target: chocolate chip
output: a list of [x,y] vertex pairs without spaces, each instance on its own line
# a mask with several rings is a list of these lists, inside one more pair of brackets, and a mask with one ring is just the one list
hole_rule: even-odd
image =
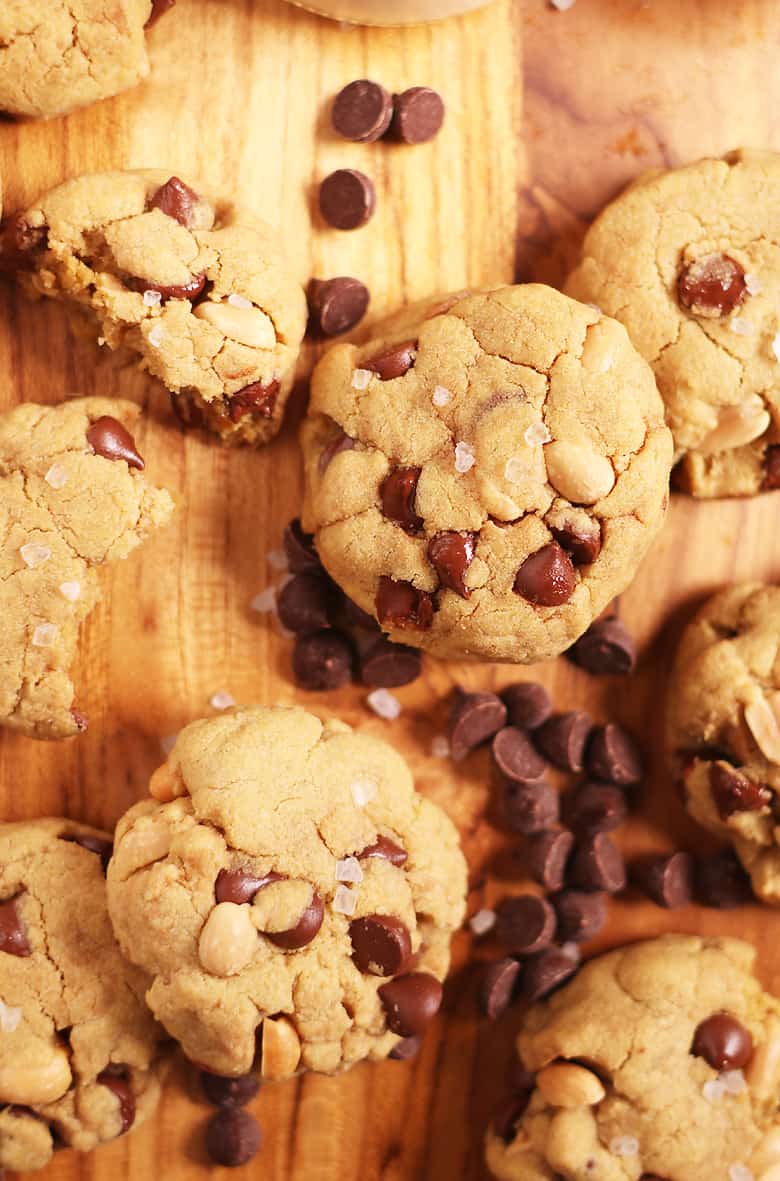
[[519,897],[503,899],[496,909],[496,920],[495,931],[498,939],[511,953],[519,955],[532,955],[550,946],[555,935],[556,925],[556,916],[552,906],[545,899],[531,895],[524,895]]
[[237,1077],[225,1077],[202,1071],[200,1077],[201,1086],[206,1100],[214,1106],[222,1108],[240,1108],[249,1103],[257,1094],[260,1088],[260,1080],[253,1073]]
[[381,138],[390,126],[393,115],[393,101],[389,93],[379,84],[366,79],[354,81],[343,88],[335,98],[331,115],[333,129],[342,137],[353,142],[373,142]]
[[186,300],[192,303],[202,291],[206,281],[205,273],[192,276],[188,284],[178,285],[162,285],[143,278],[133,277],[128,284],[134,291],[143,292],[149,290],[160,294],[163,302],[170,300]]
[[612,722],[595,728],[591,734],[587,747],[586,762],[589,772],[597,779],[622,786],[636,785],[642,777],[642,765],[640,753],[632,736],[622,727]]
[[593,528],[587,531],[573,523],[568,523],[558,527],[549,526],[551,533],[560,546],[569,553],[576,566],[592,564],[600,554],[602,546],[602,535],[601,526],[597,521],[593,521]]
[[502,1103],[493,1117],[492,1126],[495,1135],[506,1144],[510,1144],[516,1137],[520,1122],[528,1106],[533,1088],[530,1090],[511,1097]]
[[511,957],[507,957],[487,965],[483,973],[480,990],[480,1006],[484,1015],[491,1020],[497,1019],[506,1011],[512,1002],[516,989],[521,969],[519,962]]
[[513,585],[514,592],[533,604],[540,606],[558,606],[568,601],[573,593],[576,583],[575,569],[568,555],[557,543],[551,542],[526,558],[518,570]]
[[578,843],[572,863],[571,880],[573,884],[587,891],[603,891],[610,894],[617,893],[625,887],[626,881],[625,863],[622,853],[607,834],[600,832],[587,837]]
[[321,570],[321,565],[316,549],[313,535],[305,533],[302,528],[300,519],[296,518],[289,522],[284,531],[283,538],[283,545],[290,572],[294,574],[317,572]]
[[256,1156],[261,1144],[261,1132],[259,1124],[250,1113],[240,1108],[219,1110],[207,1123],[205,1142],[208,1156],[217,1164],[227,1167],[236,1167],[246,1164]]
[[260,381],[249,384],[238,391],[228,396],[228,410],[231,421],[236,424],[247,414],[251,414],[255,418],[269,419],[273,417],[280,390],[280,384],[278,380],[273,380],[266,384]]
[[574,890],[563,890],[552,899],[558,923],[558,938],[563,942],[583,942],[599,934],[607,922],[607,909],[605,895],[598,893],[592,893]]
[[353,652],[349,640],[335,629],[324,629],[307,635],[298,635],[295,642],[292,661],[295,680],[299,687],[312,691],[334,690],[350,682],[352,674]]
[[199,196],[176,176],[172,176],[165,184],[158,188],[149,201],[149,209],[157,209],[175,220],[184,227],[189,228],[193,222],[193,213],[199,202]]
[[561,889],[564,883],[567,863],[574,846],[574,836],[567,829],[560,830],[546,830],[530,836],[527,849],[527,862],[529,875],[548,891],[553,892]]
[[468,532],[444,531],[431,538],[427,547],[427,557],[436,572],[442,586],[453,591],[465,599],[469,599],[471,591],[465,584],[465,575],[476,553],[477,534]]
[[484,692],[480,693],[457,693],[453,698],[448,721],[448,730],[452,757],[456,760],[462,759],[472,750],[493,737],[506,723],[506,708],[500,698],[494,693]]
[[67,842],[74,843],[99,856],[104,873],[105,873],[113,851],[113,843],[111,839],[83,833],[61,833],[60,839]]
[[381,625],[399,629],[410,628],[420,630],[429,630],[433,622],[433,601],[430,593],[418,589],[406,581],[398,581],[386,576],[380,576],[376,599],[376,612]]
[[403,686],[417,679],[422,670],[422,656],[419,650],[403,645],[395,644],[383,637],[378,637],[371,644],[362,656],[360,666],[362,683],[370,687],[391,688]]
[[400,1039],[389,1053],[389,1059],[394,1060],[405,1061],[414,1058],[419,1052],[423,1040],[417,1036]]
[[321,452],[318,465],[319,476],[323,476],[335,456],[343,451],[351,450],[355,448],[355,440],[339,427],[337,427],[337,432],[325,446]]
[[380,493],[383,513],[388,519],[396,522],[407,532],[416,533],[423,527],[423,520],[416,513],[414,508],[417,485],[421,472],[419,466],[409,468],[399,468],[390,472],[381,485]]
[[344,333],[357,325],[365,315],[370,301],[370,295],[367,287],[360,280],[350,277],[342,276],[327,280],[312,279],[308,285],[307,294],[310,322],[310,329],[321,335],[331,337]]
[[579,834],[584,835],[615,830],[625,821],[628,809],[623,791],[613,784],[586,783],[566,795],[564,803],[564,818],[567,825]]
[[283,875],[273,872],[258,877],[250,868],[240,866],[230,869],[224,868],[220,870],[215,881],[215,898],[217,903],[230,902],[238,905],[251,903],[257,893],[266,886],[275,882],[284,880]]
[[293,576],[282,588],[277,597],[277,608],[279,619],[283,626],[293,632],[311,633],[328,626],[332,607],[332,592],[329,582],[318,573],[301,573]]
[[757,811],[768,806],[772,800],[772,792],[766,787],[757,783],[724,762],[715,762],[710,765],[709,778],[711,794],[721,818],[726,819],[736,812]]
[[524,966],[523,979],[523,994],[526,1000],[532,1003],[544,998],[561,985],[577,971],[578,961],[558,948],[552,947],[529,959]]
[[350,923],[349,932],[353,950],[352,959],[361,972],[381,976],[395,976],[403,971],[411,957],[411,940],[408,928],[401,920],[391,915],[374,914],[354,920]]
[[360,364],[362,368],[376,373],[380,380],[384,381],[396,379],[406,374],[413,366],[416,359],[417,340],[394,345]]
[[408,856],[405,850],[384,835],[379,835],[376,842],[372,845],[367,847],[357,854],[358,860],[375,857],[387,860],[394,865],[400,867],[406,863]]
[[311,943],[321,928],[324,916],[324,904],[318,893],[312,892],[311,900],[296,924],[289,929],[279,932],[265,932],[267,938],[277,946],[288,951],[295,951]]
[[527,835],[540,832],[549,828],[557,822],[559,817],[560,798],[558,792],[547,782],[519,783],[508,781],[504,787],[502,804],[504,822],[511,831]]
[[152,6],[150,15],[146,23],[145,28],[149,28],[159,20],[162,15],[170,10],[175,4],[177,0],[152,0]]
[[777,490],[780,486],[780,445],[768,445],[764,454],[764,477],[762,485],[762,490]]
[[319,195],[319,208],[324,219],[331,227],[343,230],[353,230],[366,224],[374,213],[376,201],[376,195],[373,183],[366,175],[359,171],[350,169],[338,169],[324,179],[320,186]]
[[636,647],[634,641],[620,620],[614,618],[597,620],[569,650],[569,656],[577,665],[593,675],[600,676],[627,675],[633,671],[636,661]]
[[670,854],[651,855],[638,859],[631,867],[631,876],[633,881],[658,905],[671,910],[688,904],[692,901],[694,861],[688,853],[680,851]]
[[95,453],[111,461],[124,460],[129,466],[144,471],[144,461],[138,452],[133,437],[123,424],[111,416],[101,416],[91,424],[86,433],[87,441]]
[[519,682],[504,689],[500,695],[506,706],[509,724],[520,729],[535,730],[549,718],[552,712],[552,705],[549,693],[543,685],[533,682]]
[[692,1045],[691,1052],[694,1056],[703,1058],[717,1072],[721,1072],[741,1069],[747,1066],[753,1056],[753,1043],[751,1034],[737,1019],[725,1012],[718,1012],[700,1023],[695,1032]]
[[721,909],[731,909],[745,904],[753,900],[753,893],[749,878],[732,849],[726,848],[711,856],[696,861],[694,873],[695,898],[703,905]]
[[443,991],[441,983],[432,975],[420,972],[413,972],[396,978],[381,986],[377,990],[385,1012],[388,1029],[402,1037],[421,1036],[441,1006]]
[[12,898],[0,903],[0,952],[26,958],[32,953],[21,918],[18,912],[17,903],[22,894],[18,894]]
[[714,253],[689,262],[681,272],[678,281],[678,294],[680,303],[695,315],[710,318],[722,317],[730,314],[744,300],[747,290],[744,268],[728,255]]
[[428,87],[413,87],[394,97],[394,108],[390,130],[391,136],[401,142],[414,145],[429,141],[437,135],[443,123],[445,112],[444,102],[436,91]]
[[545,761],[536,750],[525,732],[512,726],[506,726],[494,736],[491,749],[494,763],[500,773],[510,780],[521,783],[539,781],[545,773],[547,766]]
[[[342,592],[340,607],[346,625],[351,627],[364,629],[369,631],[378,632],[379,626],[375,618],[359,607]],[[394,645],[394,647],[406,647],[401,645]]]
[[97,1082],[112,1091],[118,1100],[121,1125],[119,1135],[123,1134],[134,1124],[136,1113],[136,1101],[127,1067],[112,1064],[97,1075]]
[[553,715],[534,732],[534,741],[541,753],[558,768],[572,772],[579,772],[583,769],[586,744],[593,727],[592,720],[586,712],[577,710]]

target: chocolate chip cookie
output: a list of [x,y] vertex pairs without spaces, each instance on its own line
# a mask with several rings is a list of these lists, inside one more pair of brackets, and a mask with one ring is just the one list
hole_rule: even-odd
[[86,398],[51,407],[26,403],[0,416],[0,723],[37,738],[64,738],[84,730],[88,719],[74,707],[74,689],[69,670],[77,650],[79,625],[100,598],[98,566],[124,557],[168,521],[174,507],[169,493],[151,486],[143,476],[144,463],[130,430],[139,416],[136,405],[115,399]]
[[725,589],[708,600],[686,629],[679,644],[668,697],[666,733],[669,757],[684,786],[687,807],[698,822],[731,842],[751,878],[756,893],[766,901],[780,905],[780,837],[778,833],[776,794],[780,788],[780,588],[756,583],[746,583]]
[[109,349],[128,349],[141,367],[161,380],[173,395],[175,407],[185,424],[206,427],[229,443],[264,444],[280,429],[307,317],[304,292],[289,274],[272,231],[253,215],[224,202],[211,202],[200,189],[162,172],[140,171],[83,176],[58,186],[14,221],[19,280],[28,294],[63,300]]
[[375,616],[391,638],[443,657],[530,662],[555,656],[571,645],[616,594],[629,584],[665,516],[672,446],[653,376],[619,323],[542,285],[529,285],[451,297],[406,311],[377,338],[362,346],[342,344],[330,349],[314,371],[309,414],[302,431],[306,479],[303,527],[316,535],[317,550],[327,571],[361,609]]
[[143,1004],[144,979],[138,970],[123,961],[114,938],[106,907],[104,868],[111,851],[111,837],[68,820],[48,819],[0,826],[0,1168],[23,1171],[45,1166],[59,1143],[86,1151],[129,1130],[147,1118],[157,1103],[165,1060],[162,1053],[163,1033]]
[[671,935],[617,950],[588,963],[568,985],[528,1012],[516,1045],[520,1061],[514,1072],[515,1092],[497,1116],[487,1138],[487,1163],[500,1181],[713,1181],[773,1181],[780,1166],[780,1117],[776,1103],[780,1076],[780,1002],[763,991],[753,974],[754,948],[738,940]]
[[582,260],[565,288],[575,298],[592,301],[625,324],[637,349],[653,367],[674,437],[680,486],[700,497],[748,495],[780,486],[780,316],[777,309],[780,292],[780,154],[738,150],[721,159],[706,159],[676,170],[651,172],[634,183],[599,216],[585,238]]
[[450,956],[450,939],[463,917],[467,871],[454,826],[439,808],[416,793],[407,765],[389,746],[335,721],[324,722],[301,709],[244,708],[189,725],[180,734],[169,759],[151,778],[152,800],[138,803],[119,821],[108,879],[109,906],[116,934],[125,953],[153,979],[146,996],[151,1009],[192,1060],[220,1076],[246,1075],[256,1059],[265,1078],[286,1078],[303,1068],[333,1074],[365,1058],[384,1058],[405,1038],[421,1035],[439,1007]]

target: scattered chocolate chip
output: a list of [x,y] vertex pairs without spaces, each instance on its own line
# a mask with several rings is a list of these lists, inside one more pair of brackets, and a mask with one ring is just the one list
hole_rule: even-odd
[[528,1106],[533,1088],[513,1096],[502,1103],[493,1117],[492,1126],[494,1132],[505,1144],[509,1144],[515,1139],[521,1119]]
[[136,1113],[136,1101],[127,1067],[112,1064],[97,1075],[96,1081],[111,1090],[118,1100],[121,1125],[119,1135],[124,1134],[134,1124]]
[[163,14],[169,11],[175,4],[177,0],[152,0],[152,6],[150,15],[145,26],[147,29],[157,22]]
[[590,736],[586,756],[586,764],[590,773],[597,779],[622,786],[631,786],[639,782],[642,776],[642,765],[640,753],[632,736],[622,726],[612,723],[594,728]]
[[232,423],[238,423],[247,413],[256,418],[269,419],[273,417],[280,390],[280,384],[278,380],[273,380],[266,384],[260,381],[249,384],[238,391],[228,396],[228,410]]
[[419,1052],[422,1042],[421,1036],[412,1036],[400,1040],[389,1053],[389,1058],[393,1060],[405,1061],[414,1058]]
[[546,762],[536,750],[525,732],[512,726],[506,726],[494,736],[491,747],[494,764],[501,774],[512,781],[522,783],[539,781],[544,775],[547,768]]
[[753,1056],[753,1043],[751,1034],[737,1019],[725,1012],[717,1012],[699,1024],[694,1035],[691,1052],[694,1056],[703,1058],[714,1070],[720,1072],[741,1069],[747,1066]]
[[692,857],[686,852],[679,851],[671,854],[650,855],[639,859],[631,865],[631,878],[656,904],[668,909],[672,909],[689,904],[692,900],[694,866]]
[[310,633],[328,626],[332,608],[333,599],[330,584],[320,573],[303,573],[294,575],[282,588],[277,597],[277,608],[279,619],[283,626],[293,632]]
[[410,628],[421,630],[429,630],[433,622],[433,601],[430,594],[413,586],[410,582],[398,581],[386,576],[380,576],[376,599],[377,616],[381,625],[399,629]]
[[622,853],[606,833],[599,832],[585,838],[577,844],[572,863],[571,878],[572,884],[586,891],[603,891],[609,894],[617,893],[625,887],[626,881],[625,863]]
[[513,585],[514,592],[521,596],[534,605],[543,606],[558,606],[569,600],[575,588],[576,582],[576,573],[570,557],[555,541],[546,545],[526,558],[518,570]]
[[399,524],[407,532],[416,533],[423,527],[423,520],[417,514],[414,507],[417,485],[422,470],[418,467],[399,468],[390,472],[381,485],[380,493],[383,513],[389,519]]
[[444,531],[431,538],[427,547],[427,557],[436,572],[442,586],[453,591],[466,600],[470,597],[470,590],[465,583],[465,575],[476,553],[477,534],[468,532]]
[[628,809],[623,791],[615,785],[598,783],[586,783],[566,795],[564,802],[564,820],[571,829],[581,835],[612,831],[618,827],[625,821]]
[[321,564],[317,554],[313,535],[305,533],[302,528],[300,519],[294,518],[285,528],[283,538],[283,546],[291,574],[310,573],[321,570]]
[[600,933],[607,921],[607,909],[605,895],[598,893],[593,893],[574,890],[563,890],[551,900],[557,917],[558,929],[558,938],[563,942],[584,942]]
[[529,959],[524,966],[523,981],[523,995],[527,1001],[533,1003],[547,996],[576,972],[578,965],[577,959],[554,946]]
[[750,902],[753,898],[753,893],[749,878],[732,849],[726,848],[711,856],[696,862],[694,872],[694,888],[696,899],[703,905],[721,909],[731,909]]
[[535,954],[550,946],[555,935],[556,925],[556,916],[552,906],[545,899],[531,895],[524,895],[517,897],[503,899],[496,909],[496,919],[495,932],[499,942],[514,954],[526,956]]
[[153,194],[149,201],[149,209],[156,208],[188,229],[193,221],[193,212],[200,200],[197,194],[177,177],[173,176]]
[[518,783],[509,780],[504,787],[502,804],[504,824],[512,831],[526,835],[542,832],[557,823],[559,816],[560,798],[558,793],[548,782]]
[[775,444],[767,446],[764,455],[764,471],[765,473],[762,485],[762,490],[777,490],[780,486],[780,445]]
[[359,860],[375,857],[387,860],[394,865],[400,867],[406,863],[408,856],[404,849],[388,838],[383,835],[379,835],[376,842],[372,845],[367,847],[356,855]]
[[219,1108],[239,1108],[248,1104],[258,1094],[260,1087],[260,1080],[256,1075],[252,1074],[236,1077],[225,1077],[202,1071],[200,1077],[201,1086],[207,1102]]
[[602,533],[600,524],[594,520],[592,530],[588,531],[578,527],[572,523],[557,527],[549,527],[552,535],[562,548],[567,551],[575,565],[579,566],[592,564],[600,554],[602,546]]
[[374,213],[376,201],[376,195],[373,183],[367,176],[358,170],[346,169],[338,169],[324,179],[320,186],[319,195],[319,207],[323,218],[331,227],[342,230],[353,230],[366,224]]
[[396,379],[406,374],[413,366],[416,360],[417,340],[404,342],[393,346],[361,363],[361,368],[369,370],[376,373],[380,380],[384,381]]
[[124,460],[129,466],[144,471],[144,461],[138,452],[133,437],[123,424],[111,416],[101,416],[91,424],[86,433],[87,441],[95,453],[111,461]]
[[379,84],[365,78],[348,84],[336,95],[331,114],[332,128],[345,139],[355,142],[373,142],[381,138],[390,126],[393,115],[393,101],[389,93]]
[[391,136],[398,141],[412,145],[428,142],[438,134],[444,121],[445,105],[440,95],[434,90],[428,87],[413,87],[398,95],[394,95],[393,102],[394,107],[390,129]]
[[593,675],[600,676],[627,675],[633,671],[636,661],[636,647],[633,639],[618,618],[596,620],[580,639],[569,650],[570,657],[577,665]]
[[336,455],[344,451],[355,449],[355,440],[340,428],[337,428],[337,432],[329,442],[324,447],[319,459],[318,468],[320,476],[323,476],[325,472]]
[[529,837],[527,852],[527,862],[529,875],[549,892],[560,890],[564,883],[567,863],[574,846],[574,836],[569,830],[543,830]]
[[246,1164],[256,1156],[261,1143],[261,1132],[259,1124],[250,1113],[240,1108],[221,1109],[214,1114],[207,1124],[205,1141],[208,1156],[217,1164],[227,1167],[236,1167]]
[[335,629],[324,629],[314,633],[296,636],[293,654],[293,670],[296,683],[302,688],[312,691],[334,690],[350,682],[352,674],[353,652],[349,640]]
[[258,876],[249,868],[240,866],[230,869],[224,868],[220,870],[215,881],[215,899],[217,903],[230,902],[238,905],[251,903],[257,893],[266,886],[275,882],[284,880],[283,876],[273,871],[263,876]]
[[104,875],[113,851],[113,843],[111,839],[83,833],[62,833],[59,838],[64,841],[76,844],[99,856],[101,861]]
[[203,290],[206,280],[205,273],[192,276],[188,284],[180,285],[162,285],[143,278],[134,277],[127,283],[136,292],[152,291],[160,294],[163,302],[170,300],[186,300],[192,303]]
[[403,645],[395,644],[383,637],[377,637],[363,654],[360,663],[361,681],[367,686],[374,688],[393,688],[403,686],[417,679],[422,670],[422,655],[420,650]]
[[766,787],[757,783],[724,762],[715,762],[710,765],[709,778],[711,794],[721,818],[726,819],[736,812],[757,811],[768,806],[773,798],[772,792]]
[[549,693],[543,685],[533,682],[519,682],[504,689],[500,695],[506,706],[509,724],[520,729],[535,730],[549,718],[552,712],[552,705]]
[[347,332],[362,320],[369,306],[370,296],[368,289],[360,280],[350,277],[342,276],[327,280],[311,279],[307,291],[307,295],[310,323],[310,329],[321,335],[331,337]]
[[401,920],[391,915],[374,914],[354,920],[350,923],[349,932],[353,950],[352,959],[361,972],[381,976],[395,976],[402,972],[410,960],[412,951],[409,930]]
[[[376,632],[380,629],[375,618],[359,607],[343,593],[340,602],[341,611],[345,622],[348,626]],[[397,647],[406,647],[401,645],[393,645]]]
[[534,741],[541,753],[558,768],[572,772],[579,772],[583,769],[586,744],[593,728],[592,720],[586,712],[576,710],[553,715],[534,732]]
[[745,298],[747,291],[744,268],[730,256],[719,253],[713,253],[690,262],[681,271],[678,281],[678,294],[680,303],[695,315],[710,318],[722,317],[730,314]]
[[280,932],[265,932],[266,937],[277,946],[288,951],[294,951],[310,944],[321,928],[324,916],[324,904],[321,897],[314,891],[310,902],[294,927]]
[[24,927],[18,912],[17,903],[21,893],[12,898],[0,903],[0,952],[2,952],[20,957],[26,957],[31,954],[31,950]]
[[413,972],[396,978],[379,987],[378,993],[385,1011],[388,1029],[404,1038],[422,1035],[440,1007],[443,995],[442,985],[433,975],[420,972]]
[[506,1011],[512,1002],[518,983],[521,967],[518,961],[510,956],[486,965],[482,978],[480,990],[480,1006],[484,1015],[491,1020],[497,1019]]
[[448,721],[448,729],[452,758],[457,761],[463,758],[473,749],[492,738],[506,723],[506,708],[501,700],[496,694],[488,692],[478,693],[457,693],[453,698]]

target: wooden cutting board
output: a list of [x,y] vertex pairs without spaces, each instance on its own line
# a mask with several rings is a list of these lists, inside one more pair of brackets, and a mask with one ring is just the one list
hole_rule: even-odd
[[[0,160],[8,211],[23,207],[43,190],[76,173],[123,167],[161,167],[237,196],[278,226],[299,277],[356,274],[372,288],[372,321],[402,302],[439,290],[532,277],[559,283],[589,218],[625,181],[646,167],[677,163],[744,144],[780,148],[780,9],[768,0],[580,0],[564,15],[540,0],[498,0],[480,14],[405,31],[347,29],[290,8],[281,0],[181,0],[152,33],[152,81],[129,94],[51,123],[0,124]],[[301,497],[295,432],[305,398],[303,383],[282,437],[260,453],[229,451],[177,428],[159,387],[71,338],[59,307],[29,305],[7,288],[0,289],[0,409],[28,399],[55,403],[73,392],[124,394],[149,411],[141,442],[150,476],[181,496],[181,508],[172,526],[128,562],[106,571],[104,601],[84,627],[78,667],[79,702],[92,719],[87,735],[66,743],[44,744],[6,733],[0,739],[0,814],[7,820],[63,813],[107,827],[139,796],[161,756],[160,739],[210,711],[209,699],[221,689],[243,702],[299,702],[328,710],[395,743],[413,764],[420,788],[448,809],[461,828],[472,871],[472,911],[523,883],[504,879],[508,841],[483,818],[489,797],[487,755],[478,753],[456,768],[429,755],[431,739],[444,730],[446,696],[456,682],[472,689],[501,686],[519,675],[506,668],[427,663],[419,683],[399,691],[405,711],[392,725],[370,715],[359,687],[325,697],[297,692],[290,678],[290,644],[248,602],[280,574],[267,562]],[[264,1089],[256,1105],[266,1144],[247,1174],[269,1181],[472,1181],[485,1178],[480,1139],[499,1095],[516,1014],[489,1028],[477,1015],[470,936],[459,935],[446,1008],[415,1063],[361,1066],[339,1079],[310,1077]],[[708,591],[742,577],[777,578],[776,521],[780,500],[776,493],[748,502],[697,503],[675,496],[666,528],[622,604],[623,617],[640,641],[643,657],[632,681],[593,680],[563,661],[535,668],[563,709],[576,705],[629,723],[642,738],[649,768],[639,813],[623,833],[627,850],[707,846],[681,811],[659,750],[664,679],[680,627]],[[191,1181],[208,1173],[201,1132],[208,1112],[179,1066],[156,1119],[137,1133],[86,1158],[64,1151],[41,1176],[51,1180]],[[351,145],[334,139],[327,123],[328,100],[341,85],[365,75],[395,90],[428,83],[445,94],[449,117],[439,140],[428,146]],[[729,914],[690,908],[670,915],[632,897],[613,905],[600,947],[668,929],[731,932],[757,942],[764,981],[780,992],[780,916],[757,906]],[[326,229],[312,213],[317,180],[336,166],[359,167],[376,178],[378,212],[366,228],[348,235]],[[300,365],[303,380],[313,360],[311,349]]]

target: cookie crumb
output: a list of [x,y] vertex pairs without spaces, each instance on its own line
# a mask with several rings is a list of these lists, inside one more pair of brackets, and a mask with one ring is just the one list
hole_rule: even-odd
[[359,779],[353,781],[350,787],[351,794],[356,805],[360,807],[364,806],[376,797],[377,791],[377,786],[374,781],[366,779]]
[[530,446],[543,445],[552,441],[552,436],[546,424],[542,422],[530,424],[524,434],[525,442]]
[[474,450],[470,444],[463,442],[458,442],[455,448],[455,467],[457,472],[464,474],[468,472],[474,465],[476,461]]
[[363,881],[364,875],[359,862],[355,857],[351,856],[346,858],[338,860],[336,864],[335,877],[338,882],[358,884]]
[[389,720],[394,720],[400,715],[402,707],[398,699],[391,693],[385,689],[380,688],[367,695],[366,702],[371,710],[380,717]]
[[354,914],[357,904],[357,892],[349,889],[346,885],[339,885],[336,890],[332,904],[332,908],[336,913],[350,916]]
[[252,610],[261,613],[270,613],[276,610],[277,590],[274,586],[268,586],[254,597],[251,601],[250,606]]
[[431,756],[435,758],[446,758],[450,757],[451,750],[449,741],[445,735],[439,735],[434,737],[431,743],[430,752]]
[[236,704],[232,695],[226,691],[217,691],[210,697],[210,704],[214,709],[223,710],[230,708]]
[[27,566],[34,569],[47,561],[51,556],[51,549],[47,546],[35,543],[26,543],[21,546],[19,551],[23,560]]
[[61,464],[54,463],[45,474],[44,479],[53,489],[58,490],[64,487],[68,480],[67,472]]
[[372,370],[358,368],[353,371],[351,385],[353,389],[360,391],[367,389],[373,375]]
[[17,1028],[21,1019],[22,1013],[22,1008],[8,1006],[0,999],[0,1032],[5,1033],[13,1033]]
[[469,928],[475,936],[482,936],[491,930],[495,925],[496,919],[496,915],[495,911],[484,908],[475,913],[469,921]]
[[442,407],[449,404],[452,400],[453,396],[450,390],[438,384],[434,389],[432,397],[433,404],[438,407]]
[[162,292],[148,289],[143,292],[143,305],[150,308],[160,306],[162,302]]
[[66,581],[60,584],[59,589],[64,598],[71,602],[75,602],[80,598],[81,590],[81,584],[77,581]]

